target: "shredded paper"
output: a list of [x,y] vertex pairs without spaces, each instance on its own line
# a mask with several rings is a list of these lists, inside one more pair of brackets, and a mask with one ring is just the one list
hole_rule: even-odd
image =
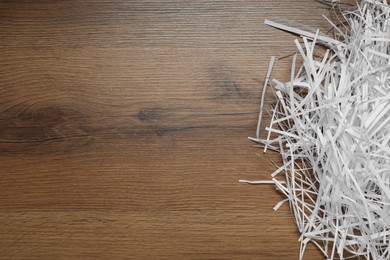
[[[333,33],[324,34],[319,31],[313,32],[302,30],[277,20],[265,20],[267,25],[298,35],[300,39],[295,41],[297,52],[293,55],[290,77],[288,83],[269,78],[276,59],[272,57],[264,85],[256,137],[250,139],[263,146],[265,151],[270,150],[279,152],[283,162],[272,175],[272,183],[276,185],[277,190],[285,195],[286,199],[277,204],[275,209],[285,202],[289,202],[292,214],[300,233],[300,259],[302,259],[308,242],[314,243],[322,252],[327,259],[390,259],[390,7],[385,0],[361,1],[354,9],[343,10],[340,21],[333,23],[327,18],[333,28]],[[260,126],[263,112],[264,94],[268,85],[275,92],[275,101],[270,112],[271,122],[265,127]],[[267,138],[260,139],[259,132],[265,128]],[[266,181],[242,181],[256,184],[271,183]]]

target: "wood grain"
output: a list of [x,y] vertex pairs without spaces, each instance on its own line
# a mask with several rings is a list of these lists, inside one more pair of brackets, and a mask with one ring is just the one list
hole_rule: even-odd
[[[0,259],[297,259],[299,250],[298,234],[287,205],[273,213],[272,208],[282,197],[270,186],[250,186],[237,183],[239,179],[267,179],[274,168],[269,160],[279,161],[276,154],[263,154],[247,140],[255,131],[261,88],[270,55],[289,55],[294,49],[292,41],[296,37],[262,25],[264,20],[273,16],[283,16],[314,26],[324,26],[320,15],[329,11],[316,1],[275,1],[267,0],[245,1],[156,1],[0,1]],[[278,61],[273,77],[284,79],[290,60]],[[313,247],[309,247],[305,259],[319,259],[322,255]]]

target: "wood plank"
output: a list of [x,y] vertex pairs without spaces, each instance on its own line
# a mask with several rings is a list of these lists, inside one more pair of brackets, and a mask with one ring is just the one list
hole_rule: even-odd
[[[271,55],[284,56],[294,51],[293,36],[265,26],[263,19],[282,15],[309,25],[326,27],[319,17],[328,10],[316,1],[181,1],[177,0],[165,1],[40,1],[0,1],[0,256],[7,259],[297,259],[299,250],[298,234],[287,205],[274,213],[271,208],[283,198],[270,186],[254,186],[239,184],[238,179],[267,179],[274,169],[270,160],[279,162],[278,156],[272,153],[264,155],[246,139],[255,132],[262,83]],[[289,59],[278,61],[273,77],[284,79],[288,75]],[[320,252],[310,246],[305,259],[318,259]]]

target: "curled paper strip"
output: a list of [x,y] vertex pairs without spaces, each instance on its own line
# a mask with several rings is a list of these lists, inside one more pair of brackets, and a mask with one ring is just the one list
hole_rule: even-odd
[[[301,244],[300,259],[302,259],[308,242],[312,242],[321,250],[327,259],[345,259],[357,257],[361,259],[390,259],[390,7],[385,0],[368,0],[362,2],[352,11],[343,11],[344,21],[338,25],[331,24],[334,28],[334,37],[330,37],[319,32],[309,32],[286,25],[276,20],[266,20],[265,24],[299,35],[303,41],[294,41],[298,52],[293,56],[290,80],[284,83],[276,80],[269,80],[274,61],[272,57],[264,89],[268,85],[274,85],[275,104],[271,112],[271,124],[264,129],[268,132],[267,139],[260,139],[261,116],[260,114],[256,137],[250,139],[264,146],[264,151],[270,149],[280,153],[283,163],[272,175],[272,181],[286,197],[301,235],[299,239]],[[262,114],[264,98],[259,112]]]

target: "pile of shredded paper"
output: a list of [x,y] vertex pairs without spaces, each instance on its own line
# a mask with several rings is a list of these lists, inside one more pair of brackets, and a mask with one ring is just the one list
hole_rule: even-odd
[[[286,197],[301,235],[299,239],[301,245],[300,256],[302,260],[308,242],[314,243],[323,253],[327,259],[390,259],[390,7],[385,0],[367,0],[361,2],[352,10],[342,12],[343,21],[339,23],[331,23],[334,31],[333,36],[316,32],[310,32],[286,25],[279,21],[264,21],[269,25],[299,35],[302,39],[294,41],[298,52],[293,56],[290,78],[286,83],[269,79],[274,61],[272,57],[263,93],[263,105],[266,85],[272,85],[276,99],[271,111],[271,123],[265,129],[269,137],[263,139],[259,137],[262,109],[261,105],[258,127],[257,137],[250,139],[264,146],[265,151],[269,149],[280,153],[283,163],[272,175],[272,181]],[[269,183],[269,181],[255,181],[251,183]],[[276,209],[285,201],[281,201]]]

